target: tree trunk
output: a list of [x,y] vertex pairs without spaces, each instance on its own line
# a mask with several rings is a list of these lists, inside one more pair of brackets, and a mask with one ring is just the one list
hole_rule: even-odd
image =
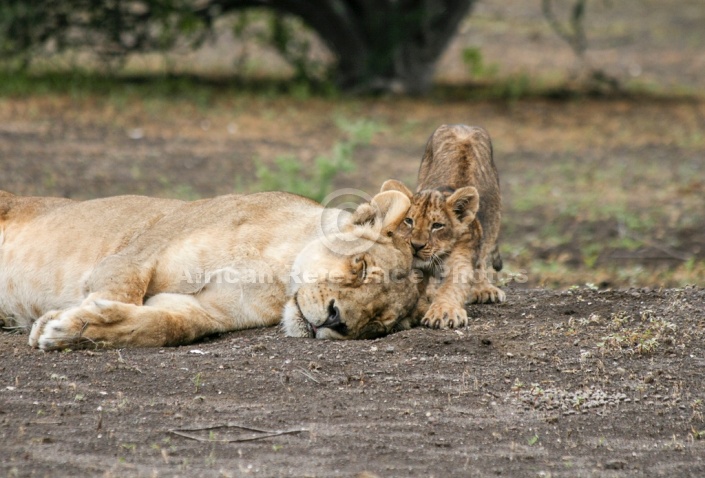
[[315,2],[299,0],[216,0],[216,4],[226,11],[258,6],[272,8],[298,16],[321,36],[323,40],[338,57],[337,80],[342,89],[392,91],[403,93],[422,93],[430,87],[436,61],[439,57],[476,0],[326,0]]

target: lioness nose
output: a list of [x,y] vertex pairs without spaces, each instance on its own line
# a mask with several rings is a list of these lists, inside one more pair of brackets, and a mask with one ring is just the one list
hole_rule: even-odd
[[331,328],[336,326],[341,323],[340,312],[338,308],[335,304],[335,300],[331,300],[328,306],[328,316],[325,322],[318,327],[326,327]]
[[426,246],[426,243],[422,243],[411,241],[411,245],[414,250],[414,254],[418,252]]

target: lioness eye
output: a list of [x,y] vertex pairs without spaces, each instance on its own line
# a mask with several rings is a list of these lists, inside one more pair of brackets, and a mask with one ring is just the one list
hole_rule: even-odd
[[362,258],[358,257],[353,260],[353,263],[356,270],[358,268],[357,273],[360,278],[360,280],[364,281],[367,276],[367,265],[366,261]]
[[443,228],[444,226],[445,228],[445,224],[441,223],[433,223],[432,226],[432,230],[438,230]]
[[412,218],[408,217],[404,219],[404,223],[409,226],[412,227],[414,222]]

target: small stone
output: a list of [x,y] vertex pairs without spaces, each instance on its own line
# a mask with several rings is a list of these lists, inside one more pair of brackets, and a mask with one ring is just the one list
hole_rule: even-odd
[[623,470],[626,466],[627,465],[625,461],[619,460],[613,460],[606,462],[604,465],[605,469],[614,470]]

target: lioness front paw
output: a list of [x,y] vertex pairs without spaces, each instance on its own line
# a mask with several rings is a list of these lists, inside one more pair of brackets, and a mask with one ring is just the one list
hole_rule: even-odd
[[467,323],[467,313],[464,308],[436,302],[434,302],[430,307],[421,321],[422,325],[435,329],[442,328],[453,328],[464,327]]
[[39,318],[33,323],[29,334],[28,343],[31,347],[35,348],[39,348],[39,338],[42,334],[45,328],[47,323],[55,319],[61,312],[61,311],[54,310],[46,313]]
[[59,311],[52,311],[45,314],[34,322],[29,337],[29,345],[43,350],[57,350],[74,347],[84,347],[95,342],[87,338],[84,333],[95,314],[81,307]]
[[470,294],[469,303],[503,303],[506,299],[506,295],[504,291],[490,284],[473,287]]

